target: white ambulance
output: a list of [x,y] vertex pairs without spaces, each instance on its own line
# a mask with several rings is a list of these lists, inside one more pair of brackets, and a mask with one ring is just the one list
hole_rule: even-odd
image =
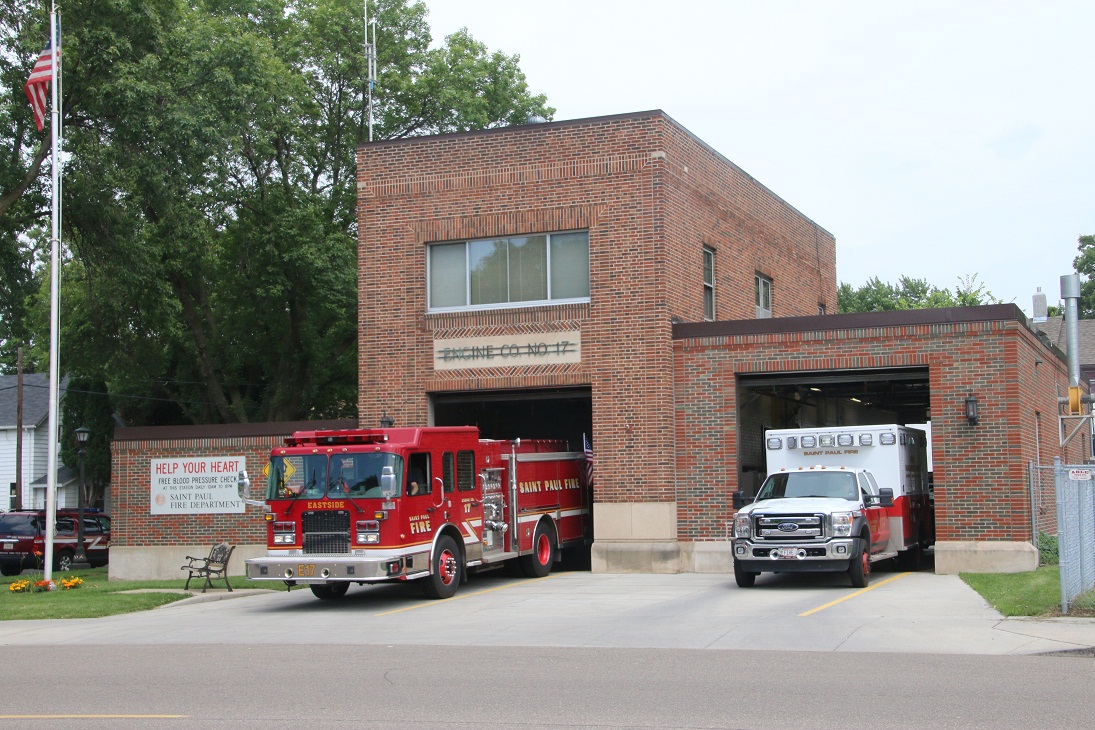
[[929,491],[927,433],[919,429],[894,424],[840,427],[777,429],[766,431],[765,448],[768,475],[754,501],[746,506],[744,495],[736,495],[733,546],[735,574],[739,585],[750,586],[760,572],[848,572],[854,585],[867,585],[871,563],[896,556],[905,568],[919,568],[923,549],[934,543],[934,513]]

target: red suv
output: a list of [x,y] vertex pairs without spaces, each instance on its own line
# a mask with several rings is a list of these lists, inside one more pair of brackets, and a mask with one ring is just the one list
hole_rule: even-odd
[[[41,568],[45,550],[44,534],[46,523],[46,514],[44,510],[0,512],[0,573],[5,576],[19,575],[25,569]],[[84,522],[85,550],[89,563],[94,567],[108,564],[110,533],[110,517],[97,511],[84,509]],[[53,544],[53,569],[62,572],[70,570],[74,558],[77,539],[76,522],[79,511],[72,509],[58,509],[56,516],[56,534]]]

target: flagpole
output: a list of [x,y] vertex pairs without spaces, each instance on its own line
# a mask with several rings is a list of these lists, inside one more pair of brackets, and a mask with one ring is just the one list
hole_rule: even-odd
[[61,112],[59,105],[60,48],[58,29],[59,23],[55,2],[52,2],[50,17],[50,36],[53,49],[52,74],[51,168],[52,172],[51,275],[51,322],[50,345],[47,478],[46,507],[46,537],[44,544],[43,580],[52,581],[54,547],[53,543],[56,531],[56,487],[57,467],[59,363],[59,312],[60,202],[59,190],[60,180],[60,161],[59,157]]

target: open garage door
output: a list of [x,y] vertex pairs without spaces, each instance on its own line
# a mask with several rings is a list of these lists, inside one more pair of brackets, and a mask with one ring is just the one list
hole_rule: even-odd
[[508,391],[482,391],[466,393],[441,393],[431,395],[432,424],[440,426],[471,425],[478,426],[482,437],[497,439],[530,438],[562,438],[568,440],[571,450],[582,450],[582,433],[592,434],[592,402],[590,388]]
[[763,432],[771,428],[793,428],[815,426],[843,426],[893,423],[916,424],[928,421],[930,414],[930,390],[928,368],[916,368],[815,371],[739,376],[737,387],[739,466],[739,486],[748,494],[754,494],[766,472]]

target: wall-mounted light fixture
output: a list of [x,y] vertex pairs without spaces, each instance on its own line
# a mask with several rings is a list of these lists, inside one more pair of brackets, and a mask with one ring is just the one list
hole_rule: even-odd
[[965,399],[965,415],[970,426],[976,426],[979,422],[979,406],[977,398],[970,392]]
[[394,425],[394,418],[388,416],[385,412],[380,419],[380,426],[383,428],[392,428]]

